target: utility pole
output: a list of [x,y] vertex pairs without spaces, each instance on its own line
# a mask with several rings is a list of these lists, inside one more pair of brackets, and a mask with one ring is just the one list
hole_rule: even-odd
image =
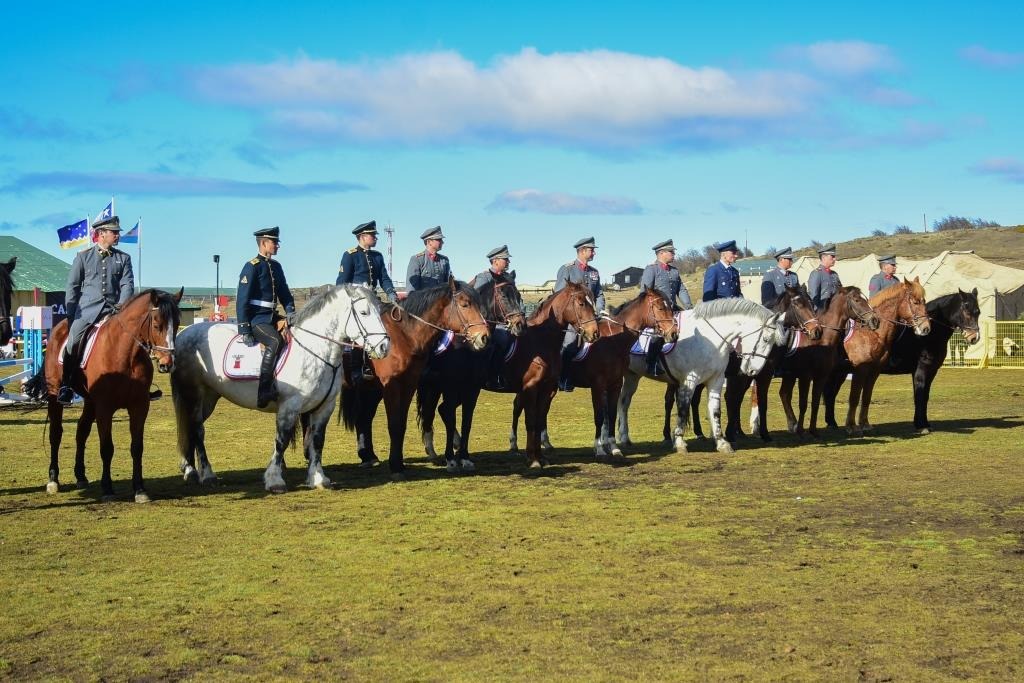
[[389,274],[393,274],[393,264],[392,260],[393,252],[393,239],[394,229],[389,222],[384,229],[384,231],[387,236],[387,269]]
[[923,224],[923,230],[924,232],[928,232],[927,222],[925,213],[922,214]]
[[213,317],[215,321],[218,321],[220,316],[219,303],[219,271],[220,255],[216,254],[212,256],[215,264],[215,296],[213,309],[214,313]]

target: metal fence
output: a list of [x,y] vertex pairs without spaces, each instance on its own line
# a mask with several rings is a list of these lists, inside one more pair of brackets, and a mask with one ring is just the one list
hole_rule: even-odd
[[968,346],[958,330],[950,339],[945,367],[993,368],[1024,369],[1024,321],[1008,321],[982,320],[980,328],[981,332],[981,339],[976,345]]

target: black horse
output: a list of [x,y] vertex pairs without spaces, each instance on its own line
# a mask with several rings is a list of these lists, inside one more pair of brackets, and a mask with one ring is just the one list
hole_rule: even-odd
[[[515,285],[515,271],[510,271],[498,281],[490,280],[478,290],[483,303],[482,308],[485,317],[493,329],[491,346],[486,352],[476,353],[463,343],[455,342],[443,353],[432,355],[417,387],[417,417],[426,454],[438,465],[441,461],[434,448],[434,431],[433,426],[435,411],[440,415],[446,430],[444,461],[449,472],[470,471],[475,469],[469,457],[469,443],[475,407],[482,388],[502,391],[496,370],[504,365],[504,356],[512,339],[521,333],[526,324],[522,298]],[[456,430],[456,409],[462,408],[461,432]]]
[[[976,288],[969,293],[960,290],[955,294],[946,295],[928,302],[926,307],[933,326],[930,334],[922,337],[909,332],[909,328],[903,328],[894,341],[888,361],[883,364],[882,374],[912,374],[913,378],[915,410],[914,425],[919,432],[926,435],[931,431],[927,416],[927,409],[931,385],[948,352],[948,343],[955,330],[959,329],[968,344],[974,344],[980,339],[979,320],[980,313]],[[835,400],[851,366],[842,352],[831,379],[824,392],[826,425],[838,428],[835,418]]]

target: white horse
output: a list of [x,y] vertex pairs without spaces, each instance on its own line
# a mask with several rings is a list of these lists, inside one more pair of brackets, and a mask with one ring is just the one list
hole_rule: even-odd
[[[370,358],[383,358],[389,353],[390,341],[381,318],[380,300],[367,288],[359,285],[345,285],[332,288],[314,298],[298,313],[289,329],[292,337],[291,346],[277,376],[278,400],[259,410],[277,413],[277,433],[275,449],[264,475],[265,489],[275,493],[285,492],[283,452],[295,439],[299,416],[309,416],[309,429],[304,435],[304,447],[308,463],[307,485],[313,488],[328,488],[331,483],[322,470],[321,457],[326,426],[334,407],[341,380],[343,350],[350,345],[364,346]],[[171,376],[182,471],[186,481],[197,479],[203,485],[217,480],[207,457],[204,426],[221,396],[244,408],[256,409],[258,381],[227,378],[223,367],[228,347],[237,335],[237,325],[202,323],[188,327],[177,336],[174,371]],[[197,473],[195,458],[197,450],[201,461]]]
[[[682,434],[690,415],[689,404],[696,386],[703,383],[708,389],[708,407],[713,436],[719,452],[728,453],[734,450],[723,437],[720,419],[722,391],[730,355],[734,350],[740,359],[740,371],[750,377],[760,372],[773,346],[783,344],[788,336],[783,324],[784,313],[776,314],[756,303],[742,298],[728,298],[697,304],[694,309],[683,316],[677,342],[665,356],[668,373],[651,378],[658,381],[677,383],[677,425],[674,431],[674,444],[677,452],[686,453],[686,444]],[[647,376],[645,356],[633,354],[631,358],[618,404],[618,444],[631,445],[628,423],[629,406],[641,377]]]

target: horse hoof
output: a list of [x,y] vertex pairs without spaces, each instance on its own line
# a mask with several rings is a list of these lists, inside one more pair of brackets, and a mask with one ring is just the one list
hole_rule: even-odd
[[358,467],[366,469],[375,467],[380,466],[381,462],[379,458],[373,457],[372,459],[364,460],[359,463]]
[[201,486],[206,487],[215,486],[218,482],[218,478],[215,476],[210,476],[205,478],[199,479],[198,482]]
[[611,451],[611,456],[617,458],[623,458],[623,452],[618,446],[614,446]]
[[117,501],[115,494],[105,494],[101,496],[101,502],[105,503],[109,503]]
[[393,482],[403,482],[407,481],[407,475],[403,472],[395,472],[390,475],[390,480]]
[[720,441],[717,446],[717,451],[721,453],[725,453],[730,454],[735,452],[732,446],[729,442],[725,441]]
[[541,451],[544,452],[550,452],[554,450],[554,447],[549,443],[545,443],[541,444]]
[[78,490],[83,490],[89,487],[89,481],[86,479],[77,479],[75,485]]
[[917,430],[917,434],[922,435],[928,435],[931,433],[929,428],[928,427],[924,427]]
[[151,500],[147,493],[142,491],[136,493],[134,498],[136,503],[147,503],[151,502]]
[[286,486],[283,484],[275,484],[268,487],[267,489],[270,493],[277,494],[282,494],[286,492]]
[[509,454],[514,455],[518,455],[520,454],[520,450],[516,447],[510,447],[509,450]]
[[448,473],[455,474],[459,472],[459,467],[457,462],[453,460],[447,461],[445,466]]
[[183,471],[183,481],[188,484],[197,484],[201,483],[199,479],[198,472],[193,468],[188,468]]
[[448,464],[445,458],[440,456],[433,456],[428,459],[431,464],[437,466],[444,466]]
[[46,492],[51,495],[59,492],[59,484],[55,481],[49,481],[46,486]]
[[467,458],[462,458],[459,462],[461,468],[463,472],[474,472],[476,468],[473,462]]
[[539,461],[538,460],[534,460],[529,464],[529,468],[532,469],[539,469],[543,468],[543,464]]

